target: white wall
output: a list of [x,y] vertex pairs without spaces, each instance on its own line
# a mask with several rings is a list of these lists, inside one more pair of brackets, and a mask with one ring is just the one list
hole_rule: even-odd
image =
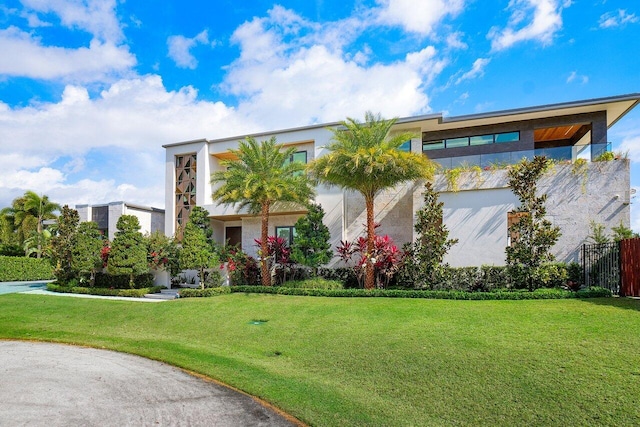
[[511,211],[518,204],[518,200],[508,188],[488,189],[472,191],[449,192],[441,193],[439,199],[444,205],[444,222],[448,229],[450,238],[460,240],[457,244],[452,247],[444,261],[456,267],[466,266],[505,265],[505,248],[507,244],[507,212]]

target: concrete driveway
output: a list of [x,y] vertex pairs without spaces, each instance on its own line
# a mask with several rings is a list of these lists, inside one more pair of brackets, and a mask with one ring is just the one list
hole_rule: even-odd
[[194,376],[172,366],[140,357],[111,351],[49,343],[0,341],[0,425],[5,426],[171,426],[289,426],[300,425],[244,394]]

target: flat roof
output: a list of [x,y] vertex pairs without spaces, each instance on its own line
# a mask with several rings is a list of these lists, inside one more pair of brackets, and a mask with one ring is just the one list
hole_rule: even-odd
[[[578,114],[601,111],[607,111],[607,124],[609,128],[636,106],[640,101],[640,93],[633,93],[624,95],[575,101],[488,112],[484,113],[445,117],[440,113],[400,118],[396,121],[398,125],[408,125],[413,123],[434,121],[438,123],[438,130],[452,129],[461,126],[466,127],[543,118],[564,115]],[[341,122],[328,122],[330,123],[317,124],[227,137],[210,140],[200,139],[162,145],[165,148],[202,142],[213,143],[244,139],[248,137],[258,138],[271,135],[309,130],[314,129],[340,126]]]

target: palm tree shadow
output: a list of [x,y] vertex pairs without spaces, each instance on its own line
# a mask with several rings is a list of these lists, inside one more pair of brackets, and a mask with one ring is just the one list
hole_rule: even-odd
[[589,303],[597,305],[614,307],[624,309],[631,310],[640,311],[640,298],[624,297],[612,297],[608,298],[592,298],[582,299],[583,302]]

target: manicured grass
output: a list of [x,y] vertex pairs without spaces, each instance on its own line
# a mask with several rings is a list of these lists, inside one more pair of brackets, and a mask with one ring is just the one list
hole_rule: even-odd
[[[154,304],[33,295],[12,294],[0,296],[0,337],[68,342],[129,352],[164,361],[213,377],[264,399],[308,423],[317,426],[394,425],[446,426],[451,425],[563,425],[640,425],[640,301],[614,298],[579,300],[477,301],[365,298],[324,298],[274,295],[234,294],[203,299],[195,298]],[[267,320],[255,326],[254,320]]]

